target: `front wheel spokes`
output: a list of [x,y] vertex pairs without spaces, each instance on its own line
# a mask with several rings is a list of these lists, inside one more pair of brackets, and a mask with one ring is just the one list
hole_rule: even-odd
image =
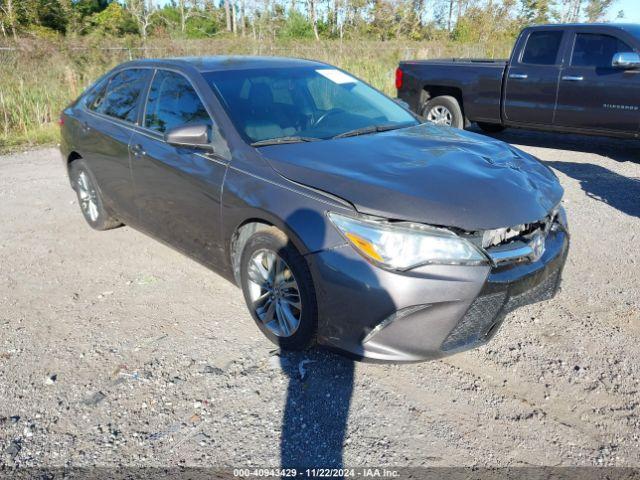
[[259,308],[267,306],[267,303],[271,301],[272,295],[271,291],[265,290],[257,299],[253,300],[253,305],[254,309],[258,310]]
[[284,326],[284,330],[287,332],[291,331],[291,329],[296,328],[299,321],[293,314],[288,306],[279,301],[279,308],[278,310],[280,314],[280,324]]
[[293,335],[300,325],[302,317],[302,302],[298,284],[291,270],[285,260],[274,251],[266,249],[255,251],[247,266],[247,275],[249,283],[249,305],[260,323],[265,326],[274,334],[279,337],[289,337]]
[[293,325],[290,325],[286,316],[284,312],[284,307],[282,306],[280,301],[276,301],[276,313],[278,324],[282,332],[283,336],[289,336]]
[[281,301],[297,309],[297,310],[301,310],[301,303],[300,298],[298,292],[294,293],[287,293],[282,296]]
[[254,283],[261,286],[263,288],[268,288],[270,284],[269,279],[269,268],[264,266],[265,260],[264,254],[259,256],[255,256],[251,261],[249,265],[248,274],[250,280]]
[[265,325],[273,321],[276,316],[276,302],[269,298],[265,303],[261,311],[257,310],[258,316],[262,322]]

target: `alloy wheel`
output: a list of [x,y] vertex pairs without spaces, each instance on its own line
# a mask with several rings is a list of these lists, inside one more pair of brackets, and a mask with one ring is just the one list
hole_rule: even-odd
[[441,105],[432,107],[427,114],[427,120],[431,122],[436,124],[441,125],[451,126],[453,121],[453,116],[450,110]]
[[99,215],[97,198],[97,194],[86,172],[81,171],[78,176],[76,186],[77,184],[78,194],[80,201],[80,205],[82,210],[90,219],[93,223],[97,220]]
[[292,271],[288,265],[275,251],[265,249],[255,251],[248,263],[248,282],[251,305],[257,318],[274,334],[279,337],[290,337],[295,333],[300,324],[302,313],[302,307],[299,287]]

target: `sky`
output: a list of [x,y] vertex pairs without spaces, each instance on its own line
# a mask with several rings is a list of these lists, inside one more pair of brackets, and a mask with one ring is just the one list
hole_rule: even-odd
[[[640,23],[640,0],[615,0],[608,13],[608,20],[615,21],[619,11],[623,10],[625,15],[623,21],[629,23]],[[171,2],[171,0],[156,0],[157,4],[162,6]]]
[[631,23],[640,23],[640,0],[617,0],[610,9],[609,14],[609,20],[615,20],[619,11],[623,10],[625,14],[624,21]]

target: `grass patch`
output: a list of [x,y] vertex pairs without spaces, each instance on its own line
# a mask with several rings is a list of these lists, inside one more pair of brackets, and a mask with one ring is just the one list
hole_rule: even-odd
[[507,57],[511,45],[468,45],[451,42],[369,41],[295,41],[261,42],[246,38],[222,39],[216,40],[155,40],[147,44],[145,48],[122,39],[82,40],[69,39],[50,42],[23,39],[17,44],[1,45],[14,49],[0,50],[0,151],[4,151],[58,142],[57,120],[61,111],[101,74],[124,61],[136,58],[173,56],[238,54],[291,56],[324,61],[338,66],[365,80],[390,96],[396,96],[393,84],[394,71],[400,59],[430,58],[458,56]]
[[32,127],[25,133],[10,134],[5,138],[4,136],[0,137],[0,154],[5,154],[36,147],[50,145],[55,145],[59,143],[59,128],[58,124],[49,123],[38,125]]

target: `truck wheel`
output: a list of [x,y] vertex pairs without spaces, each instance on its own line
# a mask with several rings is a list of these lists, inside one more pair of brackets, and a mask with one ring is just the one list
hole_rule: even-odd
[[431,99],[425,103],[422,112],[422,116],[428,121],[440,125],[452,126],[456,128],[463,129],[465,124],[465,120],[460,106],[456,98],[444,95],[446,96],[438,96]]
[[478,122],[477,124],[480,129],[487,133],[499,133],[506,129],[505,128],[505,127],[499,124],[487,123],[482,122]]

